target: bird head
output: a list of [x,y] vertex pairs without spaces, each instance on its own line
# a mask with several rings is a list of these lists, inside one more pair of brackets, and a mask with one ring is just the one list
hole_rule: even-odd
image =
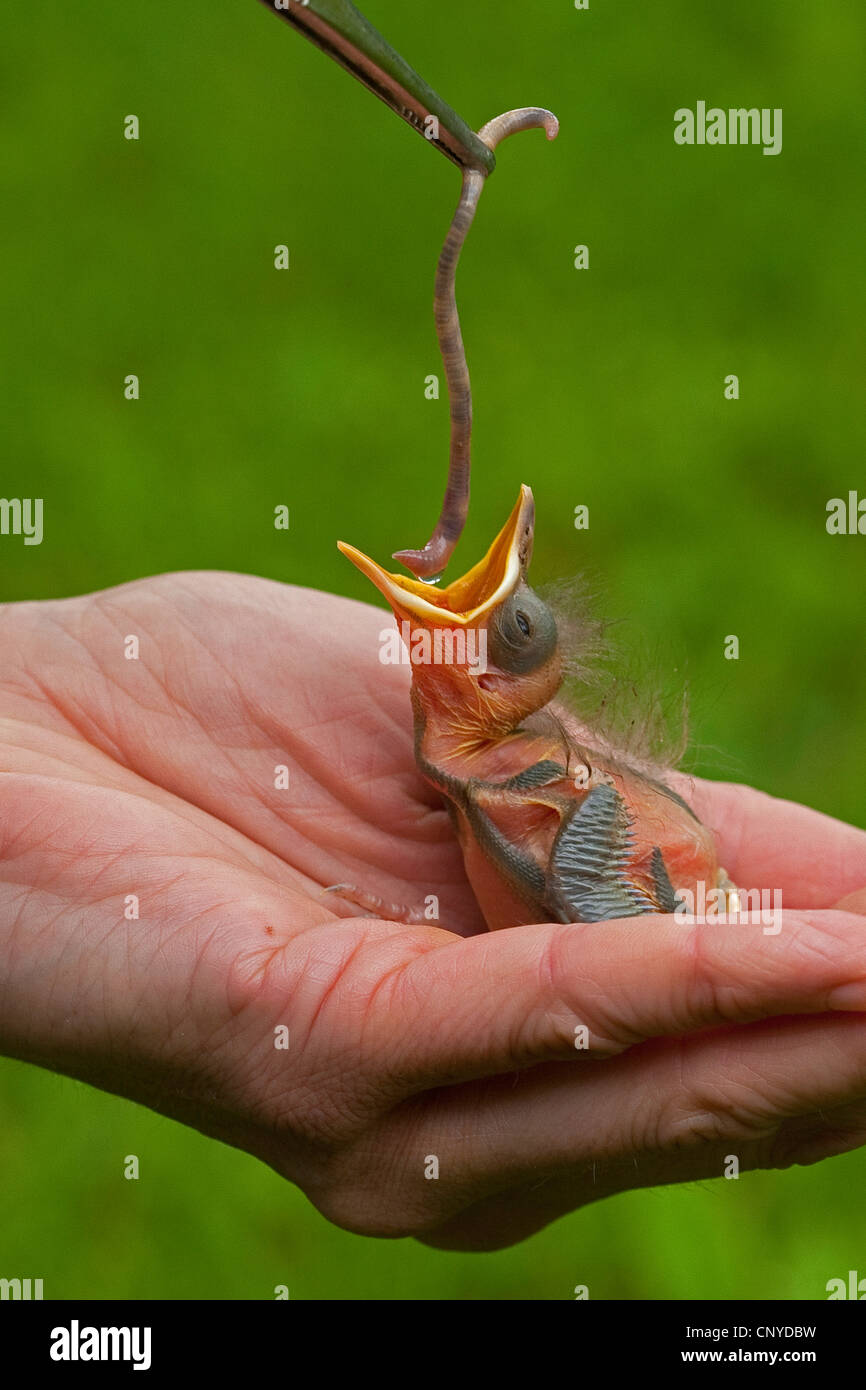
[[391,606],[412,667],[414,697],[426,718],[466,735],[488,738],[506,735],[530,714],[546,705],[558,689],[562,676],[558,634],[553,614],[526,582],[534,535],[534,502],[530,488],[523,486],[511,515],[483,559],[462,577],[443,588],[389,572],[351,545],[339,541],[339,549],[373,582]]

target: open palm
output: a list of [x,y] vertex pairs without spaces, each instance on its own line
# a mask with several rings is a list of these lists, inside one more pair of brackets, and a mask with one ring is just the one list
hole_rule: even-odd
[[[726,869],[744,886],[781,888],[787,911],[778,937],[754,927],[688,927],[661,917],[577,927],[539,926],[486,934],[443,805],[414,770],[407,670],[378,662],[384,611],[240,575],[181,573],[62,603],[10,605],[0,611],[0,1035],[3,1050],[125,1094],[258,1155],[296,1181],[332,1220],[367,1233],[417,1234],[434,1243],[487,1248],[519,1238],[567,1209],[624,1187],[720,1173],[733,1144],[744,1166],[803,1161],[858,1144],[866,1131],[866,1026],[865,926],[866,834],[746,789],[697,784],[688,790],[700,814],[718,830]],[[321,890],[342,880],[416,908],[435,898],[440,922],[415,928],[365,917]],[[589,1050],[574,1049],[579,1027],[589,1028]]]

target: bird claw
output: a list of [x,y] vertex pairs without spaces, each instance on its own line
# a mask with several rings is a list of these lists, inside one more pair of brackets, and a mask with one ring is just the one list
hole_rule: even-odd
[[362,915],[371,917],[375,919],[391,921],[410,926],[425,925],[433,925],[422,910],[399,903],[386,901],[381,896],[368,893],[349,883],[340,883],[323,888],[318,896],[329,894],[337,894],[354,905],[363,909]]

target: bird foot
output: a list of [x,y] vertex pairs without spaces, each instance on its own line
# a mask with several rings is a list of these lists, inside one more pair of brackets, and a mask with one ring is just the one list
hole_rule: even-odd
[[378,895],[368,893],[349,883],[341,883],[324,888],[321,895],[335,894],[363,909],[362,915],[395,922],[411,926],[432,924],[424,909],[412,907],[400,903],[387,901]]
[[725,906],[724,913],[728,916],[735,916],[739,914],[741,906],[741,901],[739,892],[724,868],[719,867],[717,874],[717,888],[725,893]]

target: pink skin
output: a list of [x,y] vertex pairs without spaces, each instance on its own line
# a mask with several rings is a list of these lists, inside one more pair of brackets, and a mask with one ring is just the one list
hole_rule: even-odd
[[[493,1248],[521,1239],[564,1212],[620,1189],[717,1176],[733,1151],[744,1168],[807,1162],[860,1145],[866,1133],[866,833],[741,786],[687,784],[695,809],[719,834],[721,859],[736,883],[782,889],[786,909],[778,936],[753,927],[685,927],[666,916],[579,927],[541,925],[484,933],[447,816],[413,766],[407,668],[380,666],[378,634],[391,621],[377,608],[244,576],[169,575],[79,599],[0,608],[0,1043],[5,1051],[133,1098],[258,1156],[303,1188],[326,1216],[349,1229],[459,1248]],[[357,917],[321,888],[348,879],[399,901],[439,896],[442,924],[408,927]],[[424,1181],[425,1156],[439,1156],[440,1181]],[[574,1050],[576,1025],[589,1027],[590,1053]],[[126,635],[139,635],[140,660],[123,659]],[[274,1028],[290,1027],[290,1050],[274,1049]],[[274,789],[276,765],[289,765],[289,791]],[[126,895],[139,896],[139,920],[124,919]]]

